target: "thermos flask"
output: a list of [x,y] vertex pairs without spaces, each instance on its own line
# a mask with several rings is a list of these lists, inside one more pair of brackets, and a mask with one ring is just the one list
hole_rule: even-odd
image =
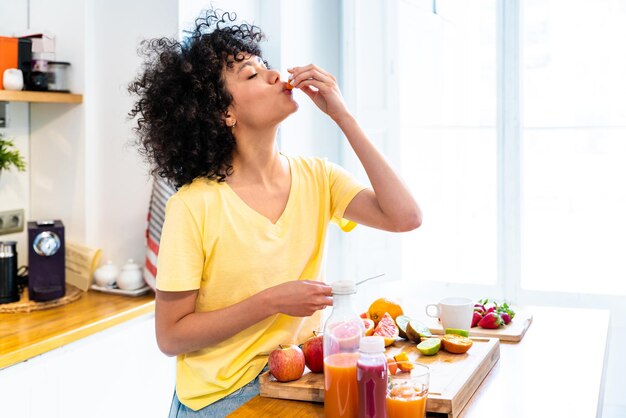
[[0,304],[15,302],[21,298],[18,292],[17,260],[16,241],[0,241]]

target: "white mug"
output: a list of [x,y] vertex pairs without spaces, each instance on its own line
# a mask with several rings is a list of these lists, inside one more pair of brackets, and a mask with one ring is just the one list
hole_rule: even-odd
[[21,70],[13,68],[9,68],[4,71],[3,76],[3,81],[4,89],[9,90],[19,91],[23,89],[24,85],[23,74]]
[[[441,319],[443,329],[450,328],[468,330],[470,330],[472,320],[474,303],[472,299],[461,297],[448,297],[442,299],[436,304],[430,304],[426,306],[426,313],[428,316]],[[435,313],[428,312],[431,307],[435,309]]]

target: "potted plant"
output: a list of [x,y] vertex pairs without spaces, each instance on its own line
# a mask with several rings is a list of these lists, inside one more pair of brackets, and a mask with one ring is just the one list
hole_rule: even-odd
[[15,149],[13,141],[6,138],[0,132],[0,176],[3,170],[7,170],[14,167],[19,171],[25,171],[27,165],[17,149]]

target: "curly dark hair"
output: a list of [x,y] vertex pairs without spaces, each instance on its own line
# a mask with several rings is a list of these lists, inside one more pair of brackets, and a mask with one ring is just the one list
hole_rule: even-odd
[[137,126],[133,129],[137,135],[135,143],[152,168],[150,173],[167,179],[177,187],[190,183],[197,177],[204,177],[222,182],[232,171],[232,156],[236,143],[230,127],[226,125],[224,118],[233,99],[225,86],[223,71],[251,55],[262,56],[258,43],[266,37],[258,26],[243,23],[235,26],[236,14],[217,10],[206,10],[195,22],[195,29],[186,32],[187,37],[182,41],[165,37],[142,41],[138,52],[146,58],[141,73],[128,85],[128,91],[139,96],[129,114],[130,119],[137,117]]

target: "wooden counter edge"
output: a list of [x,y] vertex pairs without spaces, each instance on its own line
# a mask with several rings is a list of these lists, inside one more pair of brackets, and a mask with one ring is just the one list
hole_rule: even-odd
[[0,369],[8,367],[27,360],[39,355],[86,337],[124,322],[154,311],[154,299],[142,305],[123,311],[105,318],[68,331],[57,335],[39,343],[28,346],[0,356]]

